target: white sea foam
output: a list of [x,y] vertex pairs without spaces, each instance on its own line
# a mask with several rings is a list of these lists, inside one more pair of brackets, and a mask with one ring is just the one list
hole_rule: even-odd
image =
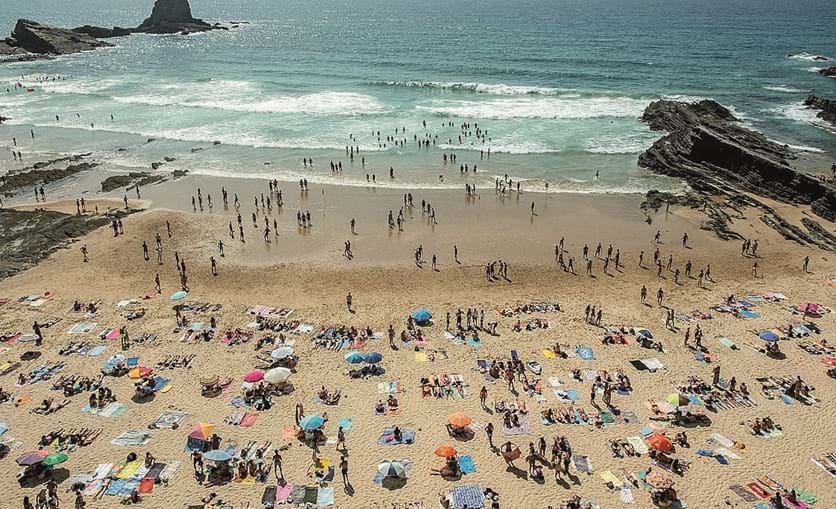
[[763,88],[767,90],[786,93],[805,93],[810,91],[808,90],[804,90],[789,86],[778,85],[776,86],[764,86]]
[[521,118],[544,119],[585,119],[603,117],[639,117],[649,101],[624,97],[567,98],[549,97],[547,98],[525,98],[497,99],[482,101],[452,100],[434,100],[427,104],[415,106],[420,110],[440,115],[486,119],[512,119]]
[[673,94],[669,95],[663,95],[662,98],[666,100],[679,101],[685,102],[692,103],[698,102],[704,100],[709,100],[712,98],[702,96],[698,96],[678,94]]
[[794,150],[803,152],[818,153],[824,153],[825,150],[815,147],[808,146],[802,145],[787,144],[788,147]]
[[491,145],[483,145],[479,144],[469,145],[447,144],[446,143],[438,144],[436,147],[442,150],[483,150],[487,151],[489,147],[492,154],[496,154],[500,153],[511,154],[548,154],[561,152],[560,148],[549,147],[542,143],[535,141],[514,141],[504,142],[500,140],[495,140]]
[[808,72],[817,73],[824,68],[822,67],[812,66],[804,69],[805,70]]
[[768,109],[767,111],[782,117],[787,118],[796,122],[807,124],[820,128],[831,133],[836,134],[836,128],[824,120],[817,116],[817,110],[811,109],[801,104],[793,103]]
[[588,139],[584,144],[584,148],[587,152],[599,154],[637,154],[643,152],[653,143],[653,139],[648,137],[648,135],[643,133],[636,133],[619,136],[599,136]]
[[[372,82],[372,84],[401,87],[459,91],[485,94],[511,96],[530,95],[544,95],[549,96],[562,95],[576,91],[573,89],[567,89],[533,86],[498,84],[490,84],[470,82],[444,82],[422,81],[380,81]],[[569,94],[576,96],[578,94]]]
[[787,58],[799,60],[810,61],[824,61],[821,59],[827,60],[831,60],[827,57],[822,55],[813,54],[806,52],[799,52],[801,53],[787,55]]

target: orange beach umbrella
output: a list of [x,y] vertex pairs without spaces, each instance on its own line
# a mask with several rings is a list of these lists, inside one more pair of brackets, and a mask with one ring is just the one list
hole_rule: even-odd
[[448,416],[448,420],[450,424],[458,428],[464,428],[472,423],[472,418],[465,414],[460,412],[456,412]]

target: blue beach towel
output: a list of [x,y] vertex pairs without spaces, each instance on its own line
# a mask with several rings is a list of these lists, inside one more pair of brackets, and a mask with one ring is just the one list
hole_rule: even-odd
[[583,360],[595,360],[593,349],[589,347],[577,347],[576,350],[576,354]]
[[338,425],[343,428],[344,431],[347,432],[351,430],[353,426],[353,422],[351,418],[345,417],[344,417],[339,420]]
[[476,472],[476,467],[474,461],[470,455],[463,455],[458,458],[459,465],[462,473],[467,474],[471,474]]

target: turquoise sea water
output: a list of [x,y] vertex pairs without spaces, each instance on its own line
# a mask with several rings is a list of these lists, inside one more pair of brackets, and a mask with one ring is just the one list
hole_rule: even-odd
[[[457,1],[193,0],[192,13],[209,21],[247,21],[237,29],[189,36],[136,35],[112,40],[118,47],[46,61],[0,65],[0,113],[12,120],[0,129],[0,146],[10,146],[15,135],[24,154],[93,151],[113,169],[144,168],[168,155],[178,158],[164,169],[184,168],[199,173],[364,184],[366,173],[376,173],[380,182],[393,166],[400,186],[462,186],[459,164],[478,165],[479,173],[466,179],[489,187],[497,174],[532,180],[530,188],[549,181],[551,190],[629,192],[678,187],[676,182],[646,174],[635,166],[638,154],[660,136],[637,121],[648,102],[662,97],[713,98],[733,109],[750,125],[776,140],[799,147],[806,156],[799,164],[810,169],[823,167],[836,150],[836,134],[800,105],[808,93],[836,97],[836,80],[812,72],[836,61],[814,62],[812,54],[836,58],[836,14],[830,1],[714,0],[585,0]],[[0,8],[0,30],[10,31],[19,16],[68,27],[84,24],[135,26],[150,12],[153,0],[6,0]],[[489,137],[483,142],[473,136],[458,140],[460,122],[476,123]],[[417,149],[413,137],[438,136],[435,147]],[[404,127],[405,146],[379,145]],[[344,147],[358,144],[361,152],[351,165]],[[456,151],[458,164],[443,166],[441,154]],[[327,164],[342,160],[344,173],[332,176]],[[64,76],[64,80],[38,83],[34,76]],[[17,81],[34,91],[5,90]],[[314,169],[303,168],[301,157],[313,157]],[[14,168],[7,150],[0,164]],[[33,142],[27,134],[32,127],[38,136]],[[490,146],[492,158],[479,158]]]

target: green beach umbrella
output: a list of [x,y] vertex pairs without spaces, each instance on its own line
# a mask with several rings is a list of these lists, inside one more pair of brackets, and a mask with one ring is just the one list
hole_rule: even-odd
[[61,464],[68,460],[68,455],[64,453],[54,453],[45,457],[41,463],[47,466],[53,466]]

